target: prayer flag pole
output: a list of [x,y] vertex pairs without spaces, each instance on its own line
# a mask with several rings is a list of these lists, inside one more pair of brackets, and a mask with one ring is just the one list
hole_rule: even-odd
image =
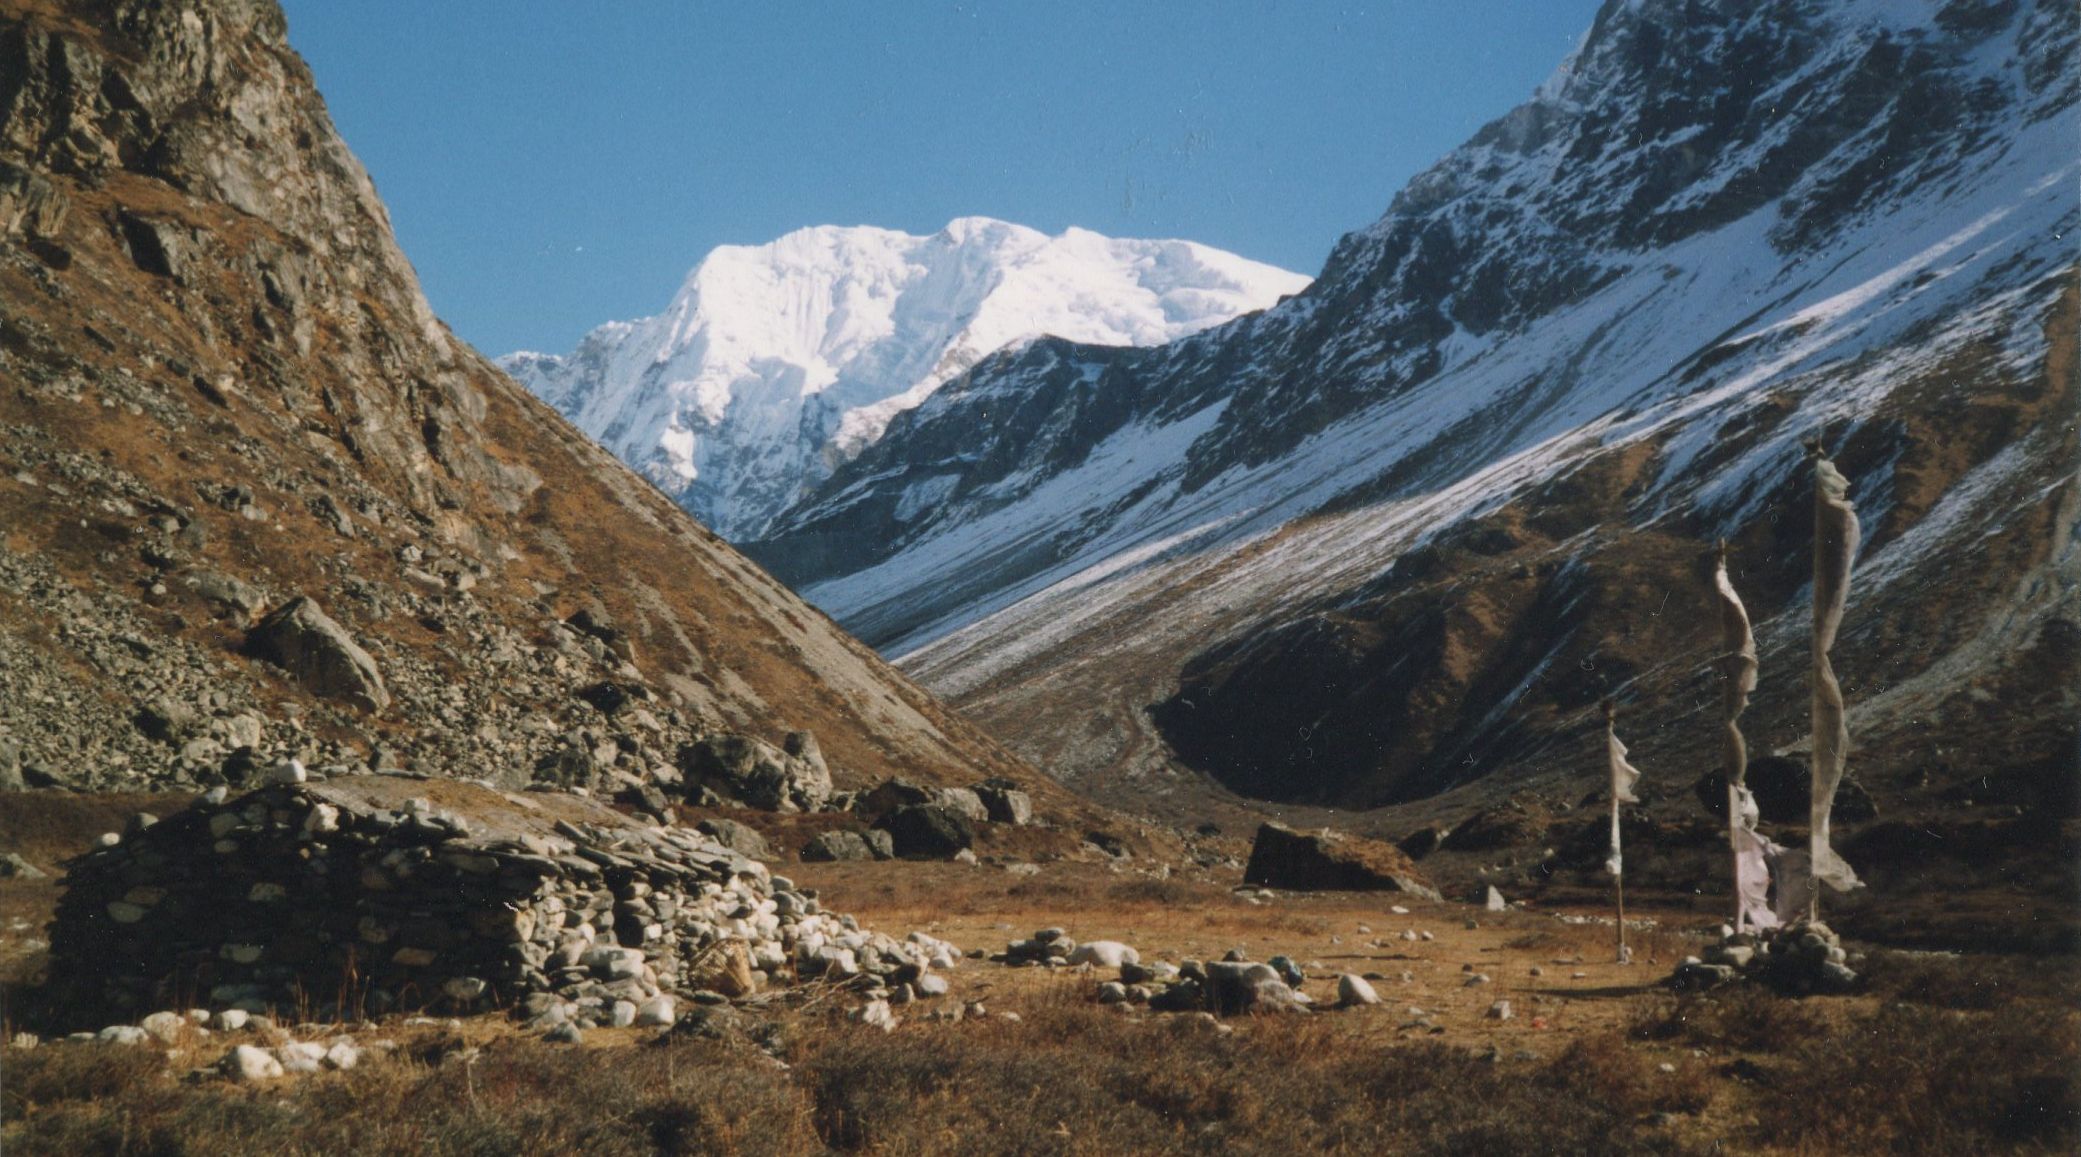
[[1743,857],[1747,805],[1745,781],[1747,758],[1745,741],[1738,722],[1757,683],[1758,658],[1750,622],[1743,604],[1733,587],[1727,568],[1728,547],[1725,539],[1718,540],[1715,553],[1714,586],[1719,605],[1724,653],[1718,662],[1727,680],[1723,693],[1723,746],[1727,787],[1729,848],[1732,855],[1736,913],[1734,927],[1737,933],[1747,930],[1750,903],[1745,899]]
[[1843,695],[1829,658],[1843,617],[1850,577],[1862,530],[1848,494],[1849,482],[1825,455],[1818,439],[1807,444],[1815,472],[1812,663],[1813,667],[1810,844],[1809,922],[1818,920],[1818,900],[1821,883],[1841,892],[1861,886],[1853,870],[1833,852],[1829,829],[1833,800],[1844,771],[1848,737]]
[[1640,773],[1626,761],[1626,746],[1617,738],[1615,731],[1615,704],[1607,698],[1602,705],[1605,720],[1611,796],[1610,854],[1606,866],[1613,877],[1615,886],[1617,961],[1623,965],[1631,962],[1630,952],[1626,944],[1620,816],[1621,803],[1638,803],[1632,788]]

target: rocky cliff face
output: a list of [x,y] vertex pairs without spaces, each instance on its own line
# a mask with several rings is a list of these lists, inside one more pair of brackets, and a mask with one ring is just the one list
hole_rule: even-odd
[[727,547],[450,334],[430,312],[367,175],[337,136],[271,1],[3,0],[0,12],[0,624],[0,776],[84,787],[239,780],[264,761],[295,755],[314,765],[387,765],[515,782],[640,775],[704,733],[813,731],[840,780],[854,785],[894,773],[959,783],[1021,766]]
[[1578,793],[1599,697],[1628,701],[1642,766],[1709,767],[1712,626],[1697,558],[1726,536],[1764,643],[1764,689],[1748,719],[1758,747],[1792,750],[1802,734],[1809,486],[1801,440],[1821,437],[1849,475],[1869,529],[1838,665],[1855,671],[1853,727],[1865,770],[1940,788],[1990,774],[2023,776],[2016,798],[2052,796],[2071,757],[2075,650],[2075,298],[2077,15],[2065,3],[1640,0],[1607,4],[1579,49],[1533,97],[1411,183],[1376,224],[1345,237],[1310,290],[1277,308],[1162,348],[1118,351],[1047,341],[987,361],[906,416],[750,552],[1034,757],[1091,787],[1144,798],[1187,768],[1257,797],[1363,807],[1526,781]]

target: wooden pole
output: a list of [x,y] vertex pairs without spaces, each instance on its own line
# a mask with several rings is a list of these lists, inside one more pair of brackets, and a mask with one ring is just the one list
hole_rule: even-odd
[[1626,933],[1623,882],[1623,876],[1615,877],[1616,900],[1617,950],[1618,963],[1625,964],[1630,963],[1630,955],[1626,942]]

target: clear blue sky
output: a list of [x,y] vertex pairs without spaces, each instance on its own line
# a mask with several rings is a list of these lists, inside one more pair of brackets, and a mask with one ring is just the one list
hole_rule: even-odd
[[1339,235],[1376,219],[1405,180],[1528,95],[1574,45],[1593,17],[1595,0],[1411,0],[1348,4],[1261,0],[764,0],[580,3],[560,0],[285,0],[291,41],[310,63],[339,128],[374,176],[435,309],[464,337],[493,355],[521,347],[563,352],[597,322],[658,312],[696,261],[718,243],[762,243],[800,226],[869,224],[929,234],[959,215],[997,216],[1055,233],[1073,224],[1117,236],[1184,237],[1313,274]]

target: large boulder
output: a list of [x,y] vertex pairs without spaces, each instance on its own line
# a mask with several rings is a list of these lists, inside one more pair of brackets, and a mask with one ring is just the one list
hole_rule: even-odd
[[49,237],[56,233],[69,209],[69,202],[48,179],[30,170],[6,161],[0,161],[0,236],[23,234],[33,238]]
[[287,670],[297,682],[316,696],[346,700],[372,711],[382,710],[391,701],[374,659],[311,599],[300,595],[268,615],[248,635],[248,646],[254,655]]
[[1243,961],[1208,962],[1204,967],[1207,982],[1205,993],[1212,1012],[1223,1015],[1302,1011],[1304,1007],[1289,984],[1269,964]]
[[935,802],[936,793],[932,789],[905,779],[892,777],[859,796],[854,803],[854,809],[863,815],[877,817],[888,814],[903,807]]
[[1017,786],[1015,782],[1000,777],[979,782],[971,789],[986,809],[988,820],[999,823],[1021,825],[1031,822],[1033,811],[1031,797]]
[[988,822],[990,814],[978,794],[971,789],[955,787],[940,789],[934,802],[941,806],[960,813],[975,823]]
[[1441,894],[1423,877],[1409,857],[1391,844],[1332,831],[1303,832],[1267,821],[1259,828],[1244,875],[1246,883],[1299,890],[1366,890],[1397,891],[1437,900]]
[[878,858],[865,838],[858,832],[847,830],[833,830],[821,833],[809,840],[800,851],[800,858],[806,862],[843,862],[866,861]]
[[774,859],[773,854],[766,840],[759,832],[745,824],[725,818],[715,817],[701,820],[696,829],[725,848],[751,859],[763,860]]
[[960,811],[936,804],[919,804],[900,808],[880,818],[874,826],[879,830],[887,832],[893,842],[895,854],[904,859],[945,859],[973,846],[976,834],[973,821]]
[[793,755],[755,738],[734,734],[710,736],[680,749],[679,765],[684,777],[684,786],[690,795],[705,787],[724,797],[763,810],[790,812],[819,810],[830,798],[833,790],[830,774],[819,756],[813,760]]

